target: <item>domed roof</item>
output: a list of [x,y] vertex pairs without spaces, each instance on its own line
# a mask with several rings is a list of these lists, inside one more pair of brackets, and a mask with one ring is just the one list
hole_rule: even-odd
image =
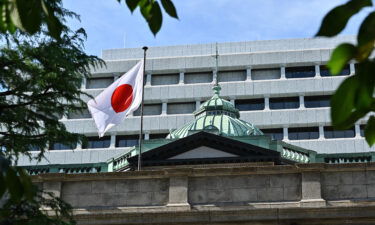
[[200,108],[195,113],[194,111],[195,120],[189,123],[178,129],[171,132],[167,137],[167,139],[183,138],[191,134],[202,131],[213,133],[224,136],[244,136],[263,135],[263,133],[256,127],[252,124],[247,122],[240,119],[239,110],[230,102],[224,99],[219,96],[221,88],[218,84],[213,87],[214,93],[212,98],[202,104]]

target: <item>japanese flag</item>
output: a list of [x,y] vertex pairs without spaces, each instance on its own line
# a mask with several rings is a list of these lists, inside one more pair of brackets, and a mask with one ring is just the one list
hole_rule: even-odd
[[94,99],[91,99],[87,104],[90,112],[98,129],[99,137],[103,137],[105,132],[116,125],[120,124],[125,118],[127,116],[137,109],[140,105],[142,100],[143,74],[143,59],[135,65],[135,66],[109,86]]

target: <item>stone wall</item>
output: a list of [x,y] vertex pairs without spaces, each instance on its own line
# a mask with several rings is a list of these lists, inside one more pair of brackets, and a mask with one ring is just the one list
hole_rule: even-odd
[[48,174],[33,176],[34,181],[46,191],[51,191],[72,205],[75,210],[76,216],[80,224],[154,224],[157,218],[158,224],[215,224],[239,222],[258,222],[255,224],[290,224],[296,221],[300,224],[330,224],[330,222],[350,224],[375,224],[375,163],[359,163],[355,164],[332,165],[328,164],[305,164],[278,166],[251,164],[204,166],[192,168],[180,167],[140,171],[87,174]]

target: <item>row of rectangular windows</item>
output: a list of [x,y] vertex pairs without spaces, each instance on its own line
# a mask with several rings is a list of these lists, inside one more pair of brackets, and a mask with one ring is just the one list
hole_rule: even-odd
[[[289,140],[299,140],[318,139],[320,136],[319,127],[302,127],[298,128],[287,128],[287,136]],[[356,136],[355,128],[353,127],[349,129],[345,130],[336,130],[332,128],[334,127],[328,126],[324,126],[323,129],[323,135],[325,139],[342,138],[352,138]],[[272,139],[277,140],[283,140],[285,136],[283,128],[273,128],[271,129],[261,129],[265,135],[269,135]],[[360,136],[364,137],[364,129],[365,125],[360,125]]]
[[[149,77],[150,81],[149,81],[152,86],[165,85],[172,85],[180,83],[188,84],[203,83],[212,83],[214,78],[213,72],[208,71],[206,72],[188,73],[184,73],[182,78],[179,73],[167,74],[154,74]],[[219,82],[244,81],[247,80],[248,75],[250,80],[265,80],[280,79],[282,73],[280,68],[269,68],[267,69],[252,69],[249,75],[247,70],[226,71],[220,71],[217,78]],[[318,73],[322,77],[332,76],[326,66],[318,66],[319,71],[313,66],[285,67],[285,78],[289,79],[300,78],[310,78],[315,77]],[[89,78],[86,83],[85,88],[90,89],[106,88],[112,83],[114,82],[115,77],[100,77],[98,78]],[[344,76],[351,74],[350,67],[348,64],[339,75]],[[145,76],[144,82],[147,83],[147,76]]]
[[[320,136],[319,127],[300,127],[296,128],[287,128],[287,136],[289,140],[300,140],[319,139]],[[344,130],[335,130],[330,126],[324,126],[323,129],[325,139],[342,138],[354,138],[356,134],[354,126],[350,129]],[[106,136],[101,138],[95,137],[87,137],[87,142],[82,147],[83,149],[102,148],[106,148],[110,147],[111,138],[110,136]],[[139,142],[139,135],[119,135],[115,137],[115,147],[128,147],[137,146]],[[274,140],[284,140],[284,128],[273,128],[271,129],[261,129],[264,134],[270,136]],[[64,150],[73,149],[70,147],[59,143],[55,143],[50,146],[50,150]],[[161,139],[165,138],[168,134],[150,134],[148,139]],[[364,125],[360,125],[360,135],[364,137]]]
[[[296,109],[300,107],[300,97],[283,97],[279,98],[269,98],[269,109],[273,110],[284,109]],[[253,99],[235,100],[235,107],[241,111],[246,111],[265,110],[265,98],[260,99]],[[190,114],[196,110],[196,102],[186,102],[184,103],[168,103],[166,109],[166,114]],[[307,108],[330,107],[330,96],[325,95],[323,96],[304,96],[304,106]],[[144,104],[144,116],[153,115],[162,115],[162,104]],[[92,118],[88,110],[86,108],[81,112],[69,113],[68,119],[73,119]],[[140,116],[140,108],[132,114],[135,116]]]

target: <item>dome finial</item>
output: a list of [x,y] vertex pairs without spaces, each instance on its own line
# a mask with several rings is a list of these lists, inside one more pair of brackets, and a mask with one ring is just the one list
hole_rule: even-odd
[[219,96],[220,94],[220,92],[221,88],[219,84],[215,84],[213,88],[212,89],[214,92],[214,94]]

